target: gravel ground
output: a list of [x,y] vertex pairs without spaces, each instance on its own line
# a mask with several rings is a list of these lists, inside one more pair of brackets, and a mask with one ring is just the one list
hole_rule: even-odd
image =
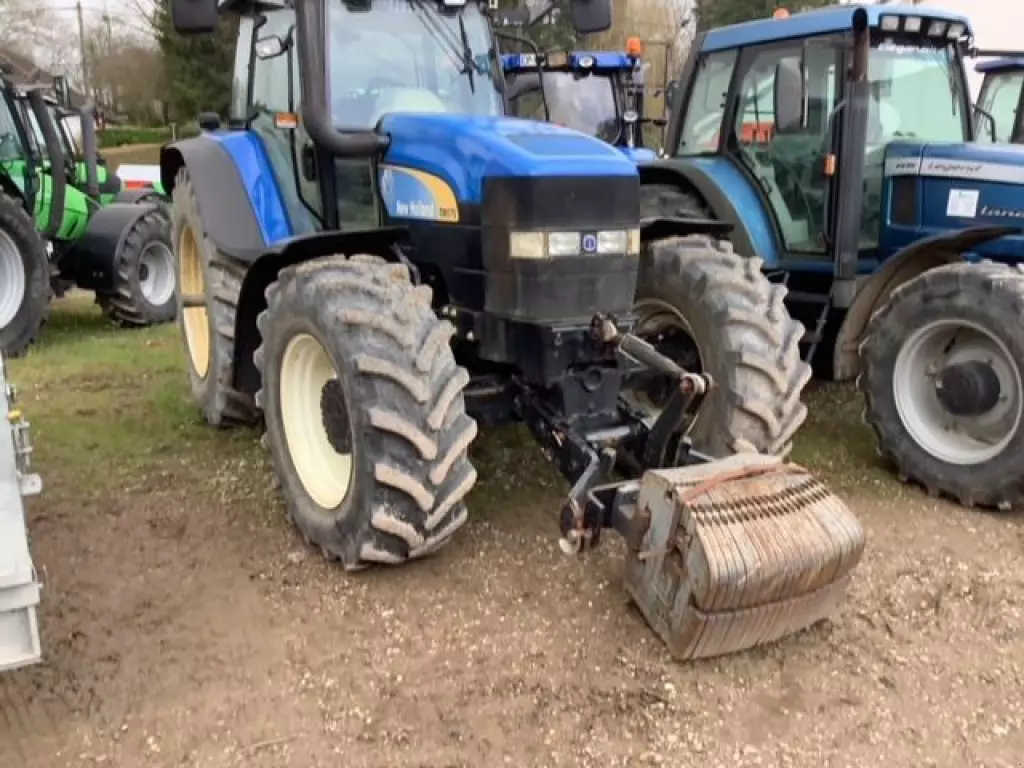
[[[206,477],[186,465],[168,469],[129,489],[82,500],[56,467],[49,473],[47,492],[31,504],[34,555],[46,584],[41,611],[46,664],[0,676],[0,766],[399,766],[759,766],[1021,766],[1024,749],[1022,606],[1024,535],[1020,517],[964,510],[903,490],[888,498],[846,496],[868,531],[868,548],[845,604],[834,620],[772,646],[719,660],[682,664],[672,662],[621,589],[621,548],[616,541],[581,561],[560,555],[552,528],[558,496],[541,484],[521,504],[500,488],[498,509],[477,515],[449,547],[429,562],[347,576],[305,547],[280,516],[280,503],[264,485],[261,459],[234,459]],[[533,487],[532,478],[512,476],[503,487]]]

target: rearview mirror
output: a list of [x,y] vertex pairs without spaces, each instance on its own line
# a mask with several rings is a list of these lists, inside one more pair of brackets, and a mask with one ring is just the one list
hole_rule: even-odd
[[775,120],[774,134],[799,133],[805,128],[807,112],[806,105],[806,86],[804,66],[802,60],[796,57],[788,57],[780,61],[776,68],[773,99],[773,108]]
[[265,60],[274,58],[284,53],[286,49],[286,45],[282,39],[275,35],[270,35],[256,41],[254,48],[256,56],[259,60]]
[[217,27],[217,20],[218,0],[171,0],[170,7],[172,26],[177,33],[184,36],[198,35],[213,32]]
[[588,34],[600,32],[607,30],[612,26],[612,17],[611,0],[571,0],[571,16],[574,29],[578,34]]

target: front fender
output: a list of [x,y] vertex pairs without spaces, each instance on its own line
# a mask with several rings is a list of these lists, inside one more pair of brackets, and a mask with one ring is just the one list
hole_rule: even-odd
[[408,247],[411,242],[409,230],[404,227],[388,227],[371,230],[341,232],[337,231],[300,236],[279,243],[254,260],[244,276],[238,300],[235,322],[234,374],[234,389],[254,395],[260,387],[260,377],[252,357],[260,342],[260,336],[256,322],[258,315],[268,307],[265,294],[268,286],[276,280],[281,270],[292,265],[335,254],[375,254],[389,261],[399,261],[402,246]]
[[132,204],[114,203],[103,208],[95,209],[84,232],[60,258],[58,265],[62,278],[73,281],[81,288],[94,291],[107,292],[114,290],[116,259],[124,245],[125,238],[132,225],[141,217],[158,209],[157,205],[148,203]]
[[637,165],[642,184],[671,184],[700,197],[714,217],[730,226],[729,237],[736,252],[744,256],[761,258],[766,265],[774,264],[780,259],[781,253],[774,222],[758,192],[737,167],[727,158],[716,157],[712,158],[668,158]]
[[161,183],[168,195],[173,195],[177,175],[182,166],[187,169],[198,204],[198,210],[208,237],[220,251],[242,262],[253,263],[272,245],[291,236],[291,228],[278,187],[269,163],[256,138],[239,132],[234,135],[205,134],[168,145],[161,149],[160,164]]
[[921,239],[893,254],[865,282],[858,290],[845,316],[836,340],[833,355],[833,373],[836,381],[853,379],[860,371],[859,348],[865,328],[874,311],[885,303],[894,290],[906,282],[933,268],[963,260],[965,253],[985,243],[1003,236],[1020,233],[1020,227],[986,226],[948,232]]

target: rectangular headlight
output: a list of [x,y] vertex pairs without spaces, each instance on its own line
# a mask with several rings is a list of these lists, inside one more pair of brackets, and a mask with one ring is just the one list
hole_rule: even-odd
[[509,254],[511,258],[541,260],[547,258],[545,243],[545,237],[543,232],[510,232],[510,247]]
[[923,19],[919,17],[906,17],[904,20],[904,31],[912,34],[920,33],[923,23]]
[[639,228],[637,228],[628,230],[628,236],[627,255],[638,256],[640,252],[641,240],[641,233]]
[[932,20],[928,27],[927,36],[934,37],[945,36],[948,24],[943,20]]
[[957,22],[951,24],[947,33],[948,39],[954,40],[958,40],[963,37],[966,32],[966,25],[962,23]]
[[602,254],[623,254],[627,252],[628,242],[628,235],[626,230],[620,230],[616,231],[602,231],[597,233],[597,253]]
[[887,15],[883,15],[880,20],[880,29],[887,32],[893,32],[898,30],[899,28],[900,21],[898,16]]
[[549,255],[553,257],[570,256],[579,255],[581,248],[581,234],[578,232],[551,232],[547,234],[547,240],[548,244],[547,249]]

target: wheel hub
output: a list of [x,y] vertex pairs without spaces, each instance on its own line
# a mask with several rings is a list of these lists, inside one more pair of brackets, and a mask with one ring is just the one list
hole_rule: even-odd
[[352,442],[350,425],[341,384],[337,379],[332,378],[325,383],[322,389],[320,403],[322,422],[329,442],[336,452],[340,454],[349,454],[352,450]]
[[1001,393],[1000,380],[994,368],[987,363],[977,360],[971,360],[950,365],[942,369],[937,376],[935,385],[937,397],[947,411],[956,416],[979,416],[992,410],[998,404]]

